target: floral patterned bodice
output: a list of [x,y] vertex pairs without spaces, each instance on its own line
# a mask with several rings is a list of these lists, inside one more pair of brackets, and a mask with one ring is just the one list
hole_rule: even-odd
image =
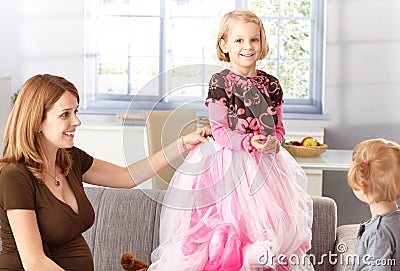
[[275,134],[275,126],[278,122],[278,116],[274,108],[283,104],[283,94],[278,79],[260,70],[257,70],[257,75],[252,77],[246,77],[237,74],[228,69],[225,69],[220,72],[213,75],[209,83],[209,90],[206,105],[211,102],[220,104],[228,107],[228,116],[230,128],[244,133],[248,133],[256,131],[266,135]]

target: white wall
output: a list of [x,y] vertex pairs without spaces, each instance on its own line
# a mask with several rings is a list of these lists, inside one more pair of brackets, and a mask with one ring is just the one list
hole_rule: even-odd
[[[125,166],[146,157],[148,153],[147,148],[147,143],[144,139],[146,136],[144,127],[134,126],[84,126],[78,127],[76,135],[74,140],[75,146],[80,148],[96,158],[102,159],[120,166]],[[139,188],[152,188],[151,179],[141,184]]]
[[[327,0],[327,29],[325,113],[330,116],[330,121],[312,121],[284,120],[287,127],[325,127],[325,141],[332,149],[353,148],[356,143],[366,138],[383,136],[400,142],[400,80],[398,75],[400,70],[400,33],[399,20],[400,0]],[[59,74],[71,80],[82,91],[84,86],[84,0],[0,0],[0,75],[12,75],[12,89],[17,90],[26,79],[32,75],[45,72]],[[324,178],[324,194],[332,197],[337,201],[339,209],[339,223],[359,222],[368,216],[368,209],[356,200],[347,186],[345,173],[325,173]]]
[[[400,79],[399,75],[400,67],[400,28],[399,22],[400,0],[328,0],[327,41],[326,98],[326,110],[330,113],[331,119],[325,130],[325,140],[330,147],[351,149],[359,142],[368,138],[384,137],[400,142]],[[348,188],[346,173],[326,172],[324,176],[324,194],[334,198],[338,204],[339,218],[339,224],[361,222],[370,216],[369,210],[365,204],[359,202]]]
[[10,77],[0,76],[0,157],[2,157],[3,151],[3,143],[4,131],[8,117],[11,107],[11,79]]
[[400,0],[328,0],[327,43],[326,97],[326,108],[331,116],[330,127],[345,126],[355,126],[359,127],[368,126],[372,128],[376,125],[382,126],[400,122],[400,111],[398,106],[400,83],[399,73],[400,69],[400,28],[399,22]]
[[12,77],[12,88],[13,92],[17,91],[28,78],[39,73],[49,73],[58,74],[65,77],[74,83],[79,89],[83,89],[84,67],[84,0],[0,0],[0,75]]

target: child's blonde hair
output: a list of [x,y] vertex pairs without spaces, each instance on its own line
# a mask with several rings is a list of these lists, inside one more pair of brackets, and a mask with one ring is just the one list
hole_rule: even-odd
[[227,36],[232,25],[236,20],[241,20],[247,23],[251,22],[257,24],[260,28],[261,48],[261,52],[259,58],[260,60],[266,57],[269,51],[269,46],[267,41],[264,27],[261,19],[253,12],[249,10],[245,9],[236,9],[236,10],[226,13],[222,19],[220,25],[219,33],[218,34],[216,47],[218,59],[226,62],[230,62],[230,58],[228,53],[224,53],[220,47],[220,43],[221,39],[226,40]]
[[360,142],[355,148],[352,155],[352,164],[348,174],[348,185],[354,190],[362,190],[368,194],[373,202],[386,201],[397,201],[400,197],[400,145],[392,141],[384,139],[371,139]]

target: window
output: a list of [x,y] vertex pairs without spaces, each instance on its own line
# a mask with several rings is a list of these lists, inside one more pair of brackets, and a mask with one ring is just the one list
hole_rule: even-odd
[[[280,80],[285,96],[284,112],[289,113],[307,113],[322,114],[324,26],[324,1],[318,0],[187,0],[86,0],[86,44],[86,84],[83,98],[84,112],[121,113],[129,109],[146,110],[156,107],[172,109],[184,104],[204,110],[204,100],[207,94],[207,86],[210,74],[220,69],[226,64],[218,62],[215,51],[216,37],[222,15],[236,8],[243,7],[253,10],[263,19],[270,48],[268,57],[258,63],[258,67],[275,76]],[[177,80],[181,82],[180,86],[168,85]]]

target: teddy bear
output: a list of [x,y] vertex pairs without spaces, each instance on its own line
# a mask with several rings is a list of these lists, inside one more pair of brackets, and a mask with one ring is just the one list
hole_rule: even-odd
[[121,256],[120,263],[123,269],[129,271],[147,271],[148,269],[148,265],[144,262],[140,260],[134,258],[132,254],[128,252],[126,252]]

